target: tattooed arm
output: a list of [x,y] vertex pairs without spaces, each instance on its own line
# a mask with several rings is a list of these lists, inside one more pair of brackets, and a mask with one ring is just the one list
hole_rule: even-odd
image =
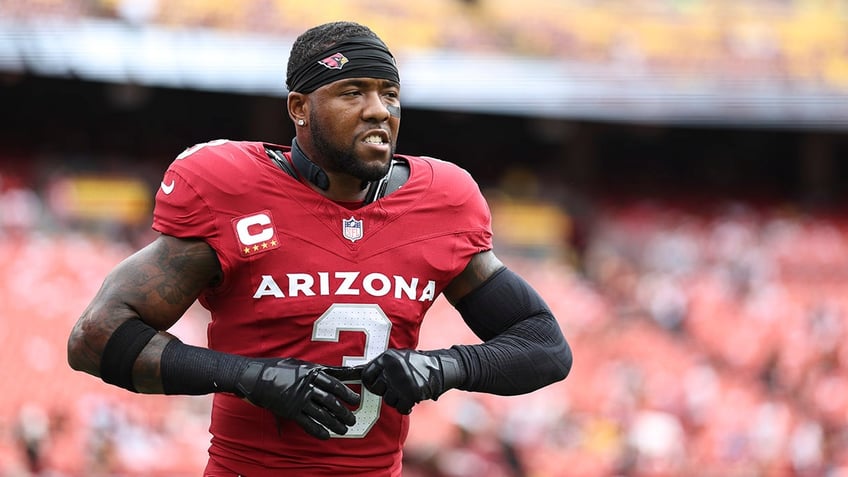
[[163,331],[177,322],[205,288],[221,280],[221,269],[214,250],[203,241],[180,239],[163,234],[149,245],[123,261],[108,275],[98,293],[74,326],[68,342],[68,360],[71,368],[96,376],[101,376],[101,359],[108,340],[119,326],[128,320],[136,318],[158,331],[144,348],[133,365],[133,378],[137,391],[144,393],[163,393],[160,373],[160,360],[163,348],[175,337]]

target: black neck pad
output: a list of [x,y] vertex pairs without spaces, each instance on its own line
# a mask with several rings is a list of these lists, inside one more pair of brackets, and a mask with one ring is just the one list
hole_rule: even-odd
[[[323,190],[327,190],[329,186],[329,179],[326,173],[316,164],[310,160],[300,148],[293,138],[291,150],[291,163],[284,157],[281,151],[265,146],[266,153],[273,162],[290,176],[298,180],[302,177]],[[368,204],[397,190],[407,181],[410,175],[410,166],[406,160],[395,157],[391,162],[389,170],[383,178],[377,181],[369,182],[363,182],[363,189],[369,187],[364,204]]]
[[329,179],[326,173],[316,164],[310,160],[300,148],[296,140],[292,140],[291,156],[292,162],[300,175],[322,190],[327,190],[329,187]]

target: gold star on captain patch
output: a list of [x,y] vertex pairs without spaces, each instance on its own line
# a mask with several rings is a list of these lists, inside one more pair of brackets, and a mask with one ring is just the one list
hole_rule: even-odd
[[268,244],[267,242],[263,242],[261,245],[263,249],[267,249],[268,248]]
[[277,246],[277,244],[278,244],[276,240],[272,240],[271,243],[272,246]]
[[250,251],[250,247],[245,247],[243,250],[245,254],[249,254],[251,250]]
[[253,247],[253,251],[258,251],[259,249],[259,245],[254,245]]

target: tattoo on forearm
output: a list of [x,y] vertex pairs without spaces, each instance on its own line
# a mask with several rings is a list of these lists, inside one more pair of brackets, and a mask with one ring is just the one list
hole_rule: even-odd
[[219,282],[221,275],[220,266],[214,251],[202,241],[183,240],[163,236],[120,264],[106,279],[101,289],[75,326],[71,334],[70,342],[74,343],[72,361],[75,368],[99,376],[102,353],[114,330],[127,319],[139,318],[161,332],[147,346],[136,361],[134,376],[138,390],[142,392],[161,392],[161,381],[159,367],[162,348],[172,337],[162,331],[167,329],[182,316],[204,289]]

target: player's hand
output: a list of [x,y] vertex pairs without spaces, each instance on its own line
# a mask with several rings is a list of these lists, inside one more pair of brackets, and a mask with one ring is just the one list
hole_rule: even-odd
[[443,392],[460,384],[465,374],[459,370],[459,363],[445,351],[422,351],[389,349],[367,364],[362,371],[362,383],[372,393],[382,396],[385,403],[393,407],[403,414],[410,414],[414,405],[426,399],[436,400]]
[[251,403],[270,410],[279,417],[294,420],[308,433],[320,439],[329,439],[330,435],[328,429],[342,436],[356,421],[352,412],[341,401],[353,405],[359,405],[360,396],[340,381],[359,379],[360,370],[356,368],[340,367],[327,367],[290,358],[285,359],[265,359],[252,361],[241,375],[236,385],[238,392]]

